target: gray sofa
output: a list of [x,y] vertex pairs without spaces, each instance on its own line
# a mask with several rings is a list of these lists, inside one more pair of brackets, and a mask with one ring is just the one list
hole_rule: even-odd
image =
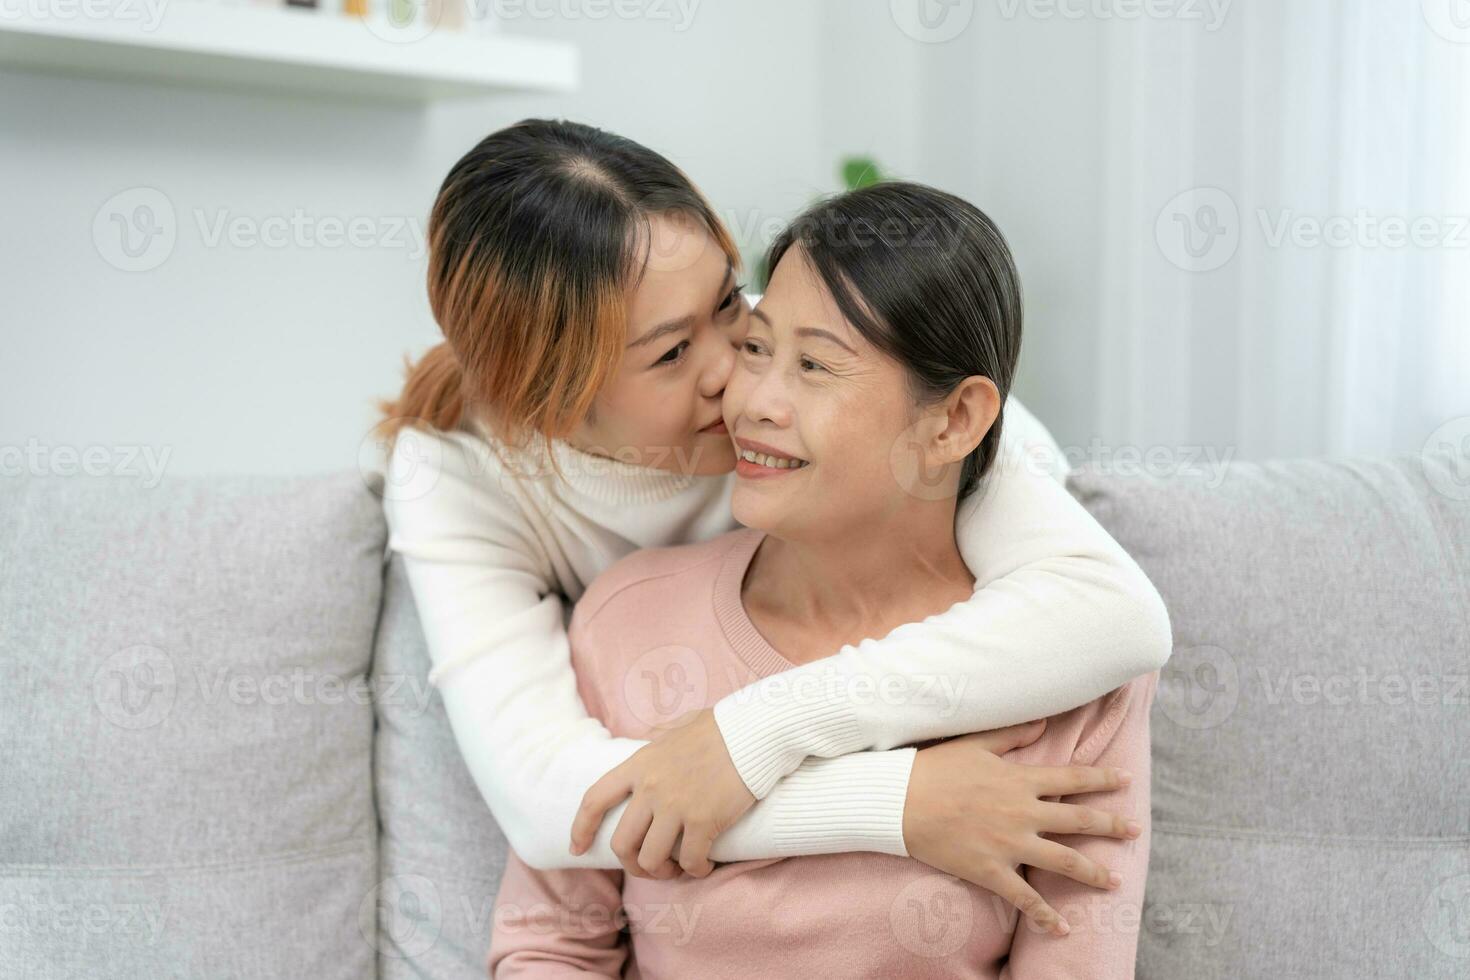
[[[384,562],[385,532],[377,499],[356,473],[309,479],[168,479],[152,489],[122,480],[40,477],[0,481],[0,977],[481,977],[504,842],[459,760],[438,700],[425,681],[427,662],[411,597],[397,561]],[[1153,852],[1137,973],[1146,978],[1470,977],[1470,461],[1452,456],[1235,464],[1220,474],[1162,478],[1079,471],[1070,488],[1141,563],[1166,597],[1177,642],[1153,711]]]

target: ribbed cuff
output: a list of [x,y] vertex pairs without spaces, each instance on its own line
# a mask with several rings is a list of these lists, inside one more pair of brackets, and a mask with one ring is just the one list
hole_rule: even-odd
[[778,675],[764,679],[756,685],[725,696],[713,707],[713,714],[735,767],[751,793],[758,799],[765,799],[782,778],[797,769],[808,756],[835,757],[866,749],[850,704],[838,701],[795,696]]
[[808,760],[782,780],[763,805],[771,808],[776,847],[781,856],[791,856],[862,851],[908,856],[903,837],[903,812],[916,749],[906,748],[879,752],[863,752],[832,759]]

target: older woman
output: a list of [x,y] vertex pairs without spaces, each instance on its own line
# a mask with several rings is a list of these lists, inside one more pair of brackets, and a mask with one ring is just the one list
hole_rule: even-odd
[[[913,184],[882,184],[826,201],[804,214],[772,247],[773,280],[756,311],[723,400],[724,421],[739,456],[732,507],[743,528],[699,544],[635,552],[598,577],[577,606],[569,632],[581,695],[591,711],[616,735],[643,737],[670,685],[708,704],[761,678],[825,657],[831,650],[940,613],[971,594],[975,584],[954,539],[956,508],[970,493],[986,493],[994,467],[1022,464],[999,453],[1001,417],[1020,349],[1020,291],[1015,268],[1000,232],[978,209],[950,195]],[[1042,839],[1042,847],[1069,847],[1114,872],[1110,888],[1098,891],[1034,866],[1017,873],[1022,901],[1048,902],[1066,921],[1052,933],[1017,923],[1014,910],[990,892],[898,855],[847,853],[723,864],[705,878],[650,879],[594,870],[536,872],[512,858],[499,896],[490,965],[496,977],[603,976],[680,977],[873,976],[933,977],[1131,976],[1148,855],[1149,709],[1157,681],[1153,672],[1046,722],[1041,737],[1006,754],[1007,760],[1055,766],[1111,766],[1130,771],[1133,780],[1110,801],[1139,820],[1123,838],[1070,836]]]

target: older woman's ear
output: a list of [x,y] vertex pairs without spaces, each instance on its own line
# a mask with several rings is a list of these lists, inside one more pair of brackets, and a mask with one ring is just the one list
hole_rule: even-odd
[[994,424],[1000,412],[1001,398],[995,383],[987,377],[976,375],[965,378],[945,399],[947,425],[936,437],[934,449],[939,462],[946,463],[963,460],[979,446]]

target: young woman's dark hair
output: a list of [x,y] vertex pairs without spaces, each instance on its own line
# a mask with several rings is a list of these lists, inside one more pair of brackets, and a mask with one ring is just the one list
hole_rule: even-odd
[[1022,335],[1022,288],[1008,245],[996,225],[980,209],[949,193],[912,182],[884,182],[827,199],[804,211],[770,246],[767,267],[773,270],[791,246],[800,246],[845,317],[865,339],[906,367],[915,402],[928,405],[950,394],[967,376],[982,375],[997,385],[1002,409],[986,436],[963,463],[958,498],[973,491],[997,457],[1006,399],[1013,381]]
[[645,266],[650,216],[678,211],[700,223],[737,269],[739,253],[721,221],[686,176],[665,157],[633,141],[582,123],[530,118],[486,136],[451,168],[439,191],[428,222],[428,290],[432,312],[445,338],[410,367],[400,397],[382,403],[379,433],[391,439],[404,424],[451,430],[472,404],[502,442],[518,446],[531,434],[563,438],[588,414],[597,392],[619,367],[626,341],[628,294]]

